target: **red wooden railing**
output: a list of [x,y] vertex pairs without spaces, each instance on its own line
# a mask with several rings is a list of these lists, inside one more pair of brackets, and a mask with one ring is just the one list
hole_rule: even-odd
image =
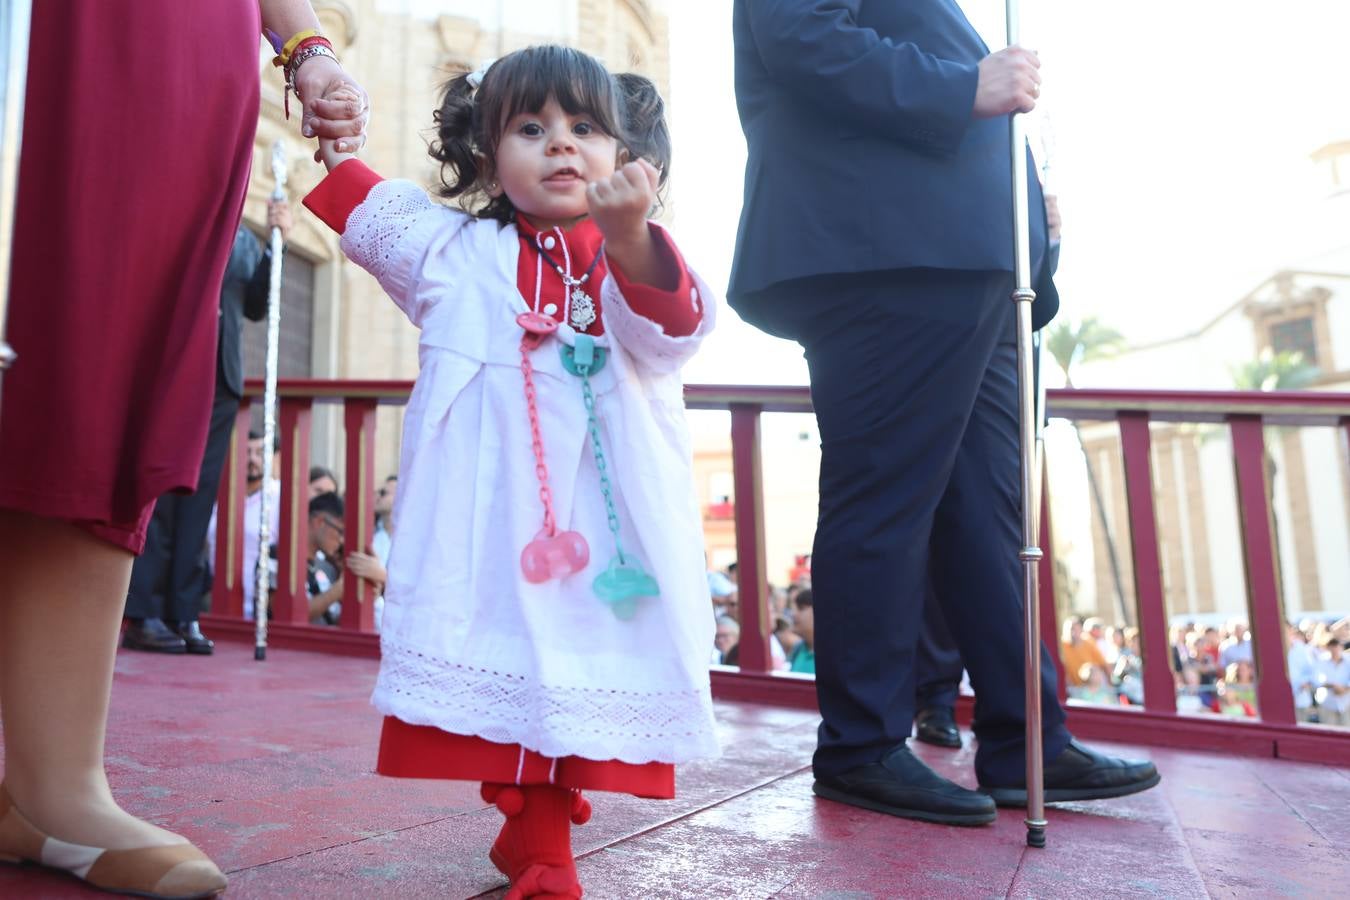
[[[1176,745],[1349,764],[1350,729],[1297,726],[1286,666],[1284,627],[1266,482],[1264,425],[1334,426],[1350,441],[1350,394],[1310,392],[1239,392],[1086,390],[1050,390],[1049,415],[1072,420],[1115,420],[1120,431],[1143,659],[1144,709],[1072,706],[1069,724],[1079,736]],[[1258,680],[1259,721],[1177,715],[1170,659],[1151,466],[1150,422],[1224,423],[1230,430]],[[349,572],[345,576],[341,622],[337,629],[308,625],[304,583],[311,411],[316,403],[343,403],[346,423],[347,492],[345,550],[365,549],[373,526],[372,497],[376,405],[406,403],[412,382],[283,380],[279,385],[283,484],[278,584],[271,633],[274,644],[364,655],[378,655],[369,586]],[[812,679],[771,672],[760,436],[760,416],[766,412],[811,413],[809,390],[798,387],[691,385],[685,390],[687,408],[730,412],[741,629],[740,669],[713,671],[714,693],[725,698],[806,707],[815,705]],[[243,526],[245,459],[242,439],[230,457],[220,490],[218,561],[209,626],[223,636],[251,634],[252,625],[242,620],[242,585],[238,573]],[[1042,637],[1051,648],[1058,648],[1049,503],[1042,503],[1041,543],[1045,552],[1040,581]],[[250,400],[261,394],[261,384],[250,382],[237,433],[246,434]]]

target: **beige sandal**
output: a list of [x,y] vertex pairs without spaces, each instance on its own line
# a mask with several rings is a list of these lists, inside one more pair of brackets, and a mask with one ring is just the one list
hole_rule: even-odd
[[106,891],[167,900],[192,900],[215,897],[224,892],[228,880],[216,865],[190,842],[125,850],[107,850],[64,842],[43,834],[15,807],[4,785],[0,783],[0,862],[34,864],[69,873],[95,887]]

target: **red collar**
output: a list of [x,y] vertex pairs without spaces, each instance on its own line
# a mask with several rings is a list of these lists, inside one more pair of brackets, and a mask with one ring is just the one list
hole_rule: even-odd
[[[516,225],[522,239],[534,246],[540,246],[534,242],[550,236],[559,237],[565,242],[569,252],[574,258],[572,267],[578,274],[586,268],[599,250],[603,241],[603,234],[593,220],[585,217],[568,229],[556,228],[539,230],[522,215],[517,212]],[[562,264],[562,255],[559,249],[549,250],[551,256]]]

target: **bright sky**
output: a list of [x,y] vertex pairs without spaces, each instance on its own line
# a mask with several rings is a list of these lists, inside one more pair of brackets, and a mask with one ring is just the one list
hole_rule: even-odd
[[[1051,141],[1032,140],[1037,155],[1050,150],[1049,187],[1058,194],[1066,226],[1058,282],[1068,316],[1097,315],[1137,343],[1192,331],[1237,300],[1278,266],[1293,264],[1329,236],[1303,234],[1293,223],[1327,192],[1308,155],[1324,143],[1350,137],[1345,64],[1350,55],[1350,1],[1338,0],[1137,0],[1123,5],[1082,0],[1022,0],[1022,43],[1041,53],[1045,85],[1040,104],[1027,126],[1036,133],[1048,122]],[[732,94],[730,3],[723,0],[670,2],[676,230],[688,259],[718,289],[726,285],[741,195],[744,151]],[[739,322],[728,309],[713,337],[685,372],[688,382],[806,383],[798,348],[763,336]],[[1002,0],[962,0],[961,4],[993,50],[1004,45]]]
[[[1022,43],[1041,54],[1045,84],[1039,108],[1027,121],[1034,152],[1049,159],[1048,183],[1060,199],[1065,239],[1058,279],[1066,316],[1097,315],[1138,344],[1190,332],[1239,299],[1276,268],[1293,264],[1332,243],[1350,244],[1350,235],[1309,234],[1298,226],[1301,216],[1327,193],[1308,156],[1332,140],[1350,139],[1345,60],[1350,59],[1350,0],[1141,0],[1112,4],[1091,0],[1022,0]],[[726,286],[741,198],[744,149],[732,95],[731,0],[656,0],[671,22],[674,229],[690,262],[718,292]],[[685,373],[688,382],[806,383],[805,367],[796,346],[764,337],[725,311],[717,331]],[[376,0],[379,9],[477,17],[489,28],[570,34],[576,27],[573,4],[548,0]],[[1004,45],[1003,0],[958,0],[993,50]]]

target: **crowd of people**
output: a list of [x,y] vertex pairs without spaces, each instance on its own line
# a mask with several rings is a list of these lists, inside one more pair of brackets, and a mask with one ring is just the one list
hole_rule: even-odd
[[[397,475],[390,475],[376,491],[373,503],[375,528],[371,543],[363,552],[344,552],[346,503],[334,473],[324,466],[312,466],[309,475],[309,489],[306,559],[306,588],[310,624],[336,626],[342,617],[343,571],[350,570],[373,587],[375,598],[375,619],[377,631],[383,606],[382,598],[387,578],[386,570],[393,529],[391,513],[398,483]],[[254,519],[245,521],[245,543],[252,544],[251,559],[256,566],[260,517],[255,513]],[[274,514],[269,551],[272,561],[272,587],[275,588],[278,524]],[[254,591],[255,569],[250,568],[246,558],[243,582],[247,599]],[[206,558],[214,563],[214,517]],[[260,489],[253,483],[253,471],[250,467],[250,498]],[[253,604],[246,602],[245,617],[253,618]],[[279,482],[269,488],[279,496]]]
[[1287,661],[1290,681],[1294,694],[1295,713],[1299,721],[1350,727],[1350,660],[1345,657],[1345,648],[1350,642],[1350,617],[1331,624],[1311,618],[1288,624],[1288,642]]
[[[344,553],[345,501],[336,474],[326,466],[314,465],[307,474],[308,519],[306,555],[306,581],[310,624],[336,626],[340,618],[344,571],[349,569],[372,585],[375,595],[377,629],[379,622],[393,527],[391,514],[398,483],[397,475],[389,475],[374,494],[375,528],[370,546],[363,552]],[[261,526],[261,504],[265,492],[268,498],[270,529],[269,549],[271,589],[275,590],[280,522],[281,481],[274,477],[266,487],[263,483],[263,437],[255,431],[248,434],[242,552],[239,559],[244,618],[254,619]],[[132,616],[134,595],[128,603],[128,625],[123,635],[123,646],[128,649],[177,654],[184,653],[210,655],[214,645],[196,627],[197,641],[181,634],[177,621],[165,622],[157,616]],[[209,611],[216,571],[217,509],[212,506],[206,537],[195,555],[191,615]],[[155,590],[165,590],[165,584],[158,584]],[[281,471],[274,461],[273,471]]]
[[[1220,627],[1190,621],[1173,627],[1170,633],[1170,664],[1176,686],[1179,713],[1210,713],[1241,717],[1257,717],[1256,670],[1251,634],[1245,621],[1231,621]],[[1142,707],[1144,698],[1139,628],[1105,624],[1101,619],[1072,616],[1063,621],[1060,649],[1068,697],[1085,702]],[[1350,727],[1350,658],[1344,649],[1350,644],[1350,618],[1331,623],[1310,618],[1288,625],[1287,665],[1298,721]],[[814,620],[809,575],[783,587],[768,585],[768,606],[773,628],[769,639],[773,670],[814,674]],[[739,665],[740,615],[735,563],[726,569],[710,571],[708,577],[713,613],[717,626],[710,660],[714,665]]]
[[[813,593],[808,575],[800,575],[785,587],[769,584],[768,589],[768,611],[773,626],[770,638],[770,651],[773,671],[815,674]],[[716,631],[710,660],[713,665],[739,666],[740,612],[737,567],[733,561],[725,570],[709,570],[708,580]]]
[[[1170,664],[1176,688],[1179,713],[1212,713],[1240,717],[1258,716],[1256,691],[1257,671],[1248,623],[1234,620],[1219,626],[1190,621],[1172,626],[1169,636]],[[1143,705],[1142,661],[1138,628],[1106,625],[1101,619],[1072,617],[1064,620],[1060,648],[1069,697],[1089,702],[1128,705]],[[1343,649],[1350,636],[1350,619],[1332,623],[1310,619],[1288,624],[1287,665],[1298,721],[1345,726],[1350,725],[1350,661],[1344,658]]]

